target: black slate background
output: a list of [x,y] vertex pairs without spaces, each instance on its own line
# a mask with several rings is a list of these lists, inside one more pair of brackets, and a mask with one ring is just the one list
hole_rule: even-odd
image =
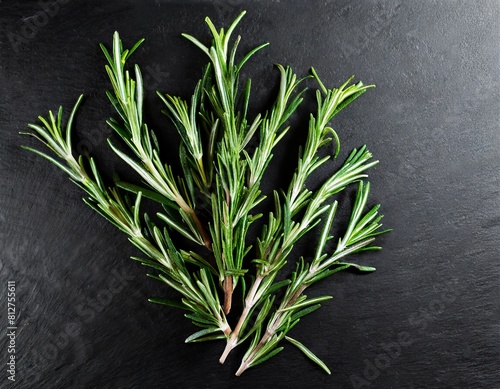
[[[499,1],[435,1],[413,2],[385,1],[238,1],[48,1],[0,1],[0,202],[1,388],[408,388],[500,388],[498,306],[500,208],[499,185]],[[276,87],[277,73],[272,63],[289,64],[301,75],[313,65],[328,85],[340,85],[350,74],[377,86],[339,116],[333,124],[342,139],[342,159],[352,149],[365,143],[381,163],[370,172],[372,203],[382,203],[385,225],[395,230],[379,240],[385,250],[360,257],[358,261],[378,267],[372,275],[343,272],[316,287],[311,295],[334,294],[321,310],[304,319],[290,334],[303,341],[332,368],[333,375],[327,376],[290,346],[271,361],[234,378],[243,350],[236,350],[223,367],[217,362],[222,343],[185,345],[182,340],[194,330],[180,312],[147,303],[147,297],[173,295],[128,257],[136,252],[124,237],[83,204],[81,191],[49,163],[19,148],[19,144],[37,145],[35,141],[17,134],[38,116],[61,105],[69,109],[81,92],[87,96],[76,121],[77,144],[90,150],[110,178],[112,170],[127,171],[108,150],[105,139],[110,133],[103,121],[113,113],[103,94],[108,85],[98,42],[110,44],[113,31],[118,30],[127,46],[144,36],[147,41],[134,57],[141,66],[146,79],[148,123],[158,132],[165,149],[175,157],[177,141],[175,131],[162,116],[155,89],[188,97],[206,58],[179,35],[183,31],[207,39],[203,18],[208,15],[218,26],[227,25],[243,8],[249,11],[237,31],[243,35],[242,50],[269,40],[272,45],[253,58],[245,73],[253,78],[255,110],[265,106]],[[314,107],[311,99],[278,149],[264,187],[284,186],[304,134],[304,112]],[[6,280],[17,282],[17,373],[14,385],[6,379]],[[323,168],[312,187],[339,165],[334,162]],[[312,248],[312,240],[298,249]]]

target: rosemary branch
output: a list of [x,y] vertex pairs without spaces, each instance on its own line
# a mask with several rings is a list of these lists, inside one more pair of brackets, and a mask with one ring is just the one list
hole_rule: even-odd
[[[370,188],[369,182],[365,185],[360,181],[350,220],[346,231],[343,237],[339,239],[336,249],[330,256],[324,253],[326,242],[333,237],[329,235],[338,205],[336,201],[329,207],[328,216],[322,232],[315,256],[310,264],[306,264],[302,258],[299,262],[278,309],[274,312],[268,322],[266,330],[262,336],[260,328],[258,328],[251,345],[245,355],[236,375],[241,375],[245,370],[262,362],[279,353],[283,349],[277,345],[295,325],[299,322],[301,317],[311,313],[320,307],[320,303],[331,298],[331,296],[325,296],[307,299],[303,292],[311,285],[339,271],[352,267],[362,271],[373,271],[375,268],[339,261],[349,255],[369,250],[379,250],[380,247],[371,245],[377,236],[391,230],[379,231],[382,215],[378,214],[378,205],[374,207],[362,217],[362,212],[366,205]],[[300,346],[300,342],[292,340],[293,344]]]
[[159,155],[159,146],[154,132],[149,130],[147,124],[143,122],[143,106],[144,94],[142,77],[139,66],[135,65],[135,81],[130,75],[129,71],[125,69],[126,62],[144,40],[140,40],[130,49],[124,50],[118,33],[115,31],[113,38],[113,49],[111,55],[102,43],[101,48],[108,62],[106,69],[113,88],[113,93],[107,91],[107,96],[120,117],[122,122],[112,118],[108,120],[108,124],[113,128],[139,160],[138,162],[120,150],[108,139],[109,144],[115,153],[139,174],[150,187],[179,207],[170,207],[179,213],[181,221],[171,212],[162,214],[162,219],[184,236],[211,249],[211,240],[206,230],[196,214],[194,196],[186,190],[184,183],[176,181],[171,166],[162,162]]
[[[365,177],[364,171],[379,162],[377,161],[368,162],[372,155],[364,147],[353,151],[341,169],[323,184],[315,195],[305,185],[306,180],[317,168],[330,159],[329,155],[320,159],[317,154],[320,148],[335,139],[336,145],[335,158],[340,150],[340,141],[334,130],[328,124],[338,112],[352,102],[371,86],[364,86],[361,82],[347,87],[351,79],[344,83],[340,88],[326,89],[313,68],[312,73],[324,91],[324,100],[319,89],[316,94],[318,107],[316,115],[310,115],[308,134],[304,150],[300,152],[297,167],[281,205],[277,192],[275,196],[276,216],[270,212],[268,225],[264,228],[262,236],[258,243],[258,259],[253,261],[257,264],[257,273],[244,302],[244,309],[227,343],[220,360],[223,364],[231,350],[239,344],[240,332],[246,327],[247,321],[254,307],[262,302],[262,298],[269,298],[267,291],[278,272],[286,264],[286,259],[296,242],[319,222],[321,215],[329,208],[323,204],[335,194],[344,189],[347,185]],[[299,222],[294,222],[292,218],[303,208],[307,208]]]
[[[106,188],[93,158],[89,157],[88,161],[93,175],[87,173],[84,157],[80,155],[77,159],[73,156],[71,137],[73,120],[76,112],[84,97],[80,96],[69,117],[66,127],[62,126],[63,108],[59,107],[57,119],[50,110],[48,120],[41,116],[38,117],[42,125],[30,124],[29,128],[34,131],[22,133],[37,138],[54,154],[56,158],[32,148],[23,146],[24,149],[31,151],[50,161],[69,175],[70,179],[83,189],[88,195],[84,202],[127,235],[131,243],[144,253],[149,259],[131,257],[160,272],[156,278],[166,283],[183,295],[182,303],[173,303],[165,299],[152,299],[152,301],[184,308],[191,312],[188,317],[194,322],[203,324],[204,329],[202,335],[218,331],[228,335],[231,330],[219,303],[216,290],[208,271],[203,268],[196,274],[191,274],[187,269],[183,255],[175,248],[166,229],[160,230],[151,220],[148,215],[144,214],[145,229],[141,226],[140,207],[142,192],[138,192],[133,205],[129,205],[116,187]],[[201,333],[194,333],[188,340],[196,340]]]
[[[242,12],[225,32],[222,28],[219,33],[208,17],[206,22],[213,36],[212,46],[208,47],[195,38],[187,34],[182,34],[203,51],[210,59],[209,69],[213,71],[213,85],[208,84],[206,77],[200,81],[213,110],[216,129],[222,133],[215,150],[216,157],[213,161],[217,172],[215,185],[217,189],[211,194],[212,220],[210,230],[213,241],[213,249],[219,271],[219,280],[223,287],[225,297],[224,309],[227,314],[231,308],[232,294],[240,277],[247,273],[243,266],[243,260],[252,247],[246,243],[249,226],[262,215],[252,215],[251,210],[264,199],[260,190],[260,182],[272,156],[272,150],[287,132],[288,128],[283,128],[285,122],[296,109],[302,101],[302,91],[292,98],[293,93],[304,79],[298,80],[290,68],[285,68],[278,64],[281,79],[277,98],[271,110],[264,115],[258,114],[251,122],[247,116],[251,85],[249,79],[242,90],[239,90],[239,78],[240,70],[250,57],[268,44],[263,44],[250,51],[239,63],[234,62],[240,37],[237,37],[231,50],[229,48],[231,34],[246,12]],[[176,120],[181,137],[197,141],[197,135],[187,136],[195,127],[193,123],[194,115],[188,125],[176,114],[182,110],[181,100],[167,96],[163,100]],[[259,144],[251,156],[245,148],[259,129]]]

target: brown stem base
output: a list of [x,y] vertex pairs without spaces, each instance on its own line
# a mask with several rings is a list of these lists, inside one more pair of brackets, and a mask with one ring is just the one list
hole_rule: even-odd
[[223,283],[224,297],[224,301],[223,308],[224,312],[226,315],[230,312],[232,303],[233,285],[233,280],[232,276],[226,276]]
[[184,210],[187,214],[189,214],[191,218],[194,222],[198,231],[200,232],[203,242],[206,248],[210,251],[212,251],[212,243],[210,235],[207,232],[200,220],[198,216],[193,209],[188,207],[188,208]]

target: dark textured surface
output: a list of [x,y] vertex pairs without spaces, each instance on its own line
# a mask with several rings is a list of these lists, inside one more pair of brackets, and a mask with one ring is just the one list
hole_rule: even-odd
[[[352,2],[344,1],[256,1],[243,5],[241,1],[161,1],[61,2],[44,11],[39,1],[0,1],[0,230],[1,388],[359,388],[500,388],[499,372],[498,275],[500,216],[499,176],[500,154],[498,79],[499,1]],[[56,168],[18,147],[20,143],[37,144],[17,134],[38,116],[61,105],[69,108],[81,92],[87,96],[76,123],[79,146],[89,148],[108,173],[125,170],[109,152],[104,138],[110,134],[103,121],[112,113],[103,93],[108,86],[98,42],[110,43],[113,30],[119,30],[127,46],[141,37],[148,39],[134,59],[142,66],[148,91],[147,114],[151,126],[162,131],[162,142],[175,153],[175,132],[159,113],[155,89],[188,96],[206,59],[179,35],[183,31],[207,39],[203,18],[208,15],[218,25],[227,25],[243,7],[249,11],[238,30],[243,36],[243,49],[268,41],[272,45],[255,57],[246,71],[253,77],[256,107],[262,106],[276,87],[275,62],[289,64],[302,75],[313,65],[328,85],[338,85],[351,74],[378,86],[337,118],[334,124],[342,140],[342,159],[351,148],[366,144],[381,163],[370,172],[373,202],[381,202],[386,224],[395,231],[381,239],[384,250],[359,260],[377,266],[377,272],[367,276],[344,272],[317,286],[311,294],[332,294],[336,297],[298,325],[292,333],[326,361],[334,373],[327,377],[291,346],[267,363],[249,371],[237,379],[233,376],[244,350],[235,351],[223,367],[217,362],[222,343],[186,345],[182,340],[193,331],[191,324],[177,311],[147,303],[146,298],[172,293],[145,276],[144,268],[126,258],[135,252],[122,235],[81,203],[82,193]],[[6,380],[6,280],[17,282],[17,372],[15,385]],[[297,127],[279,147],[266,185],[270,188],[294,158],[304,130]],[[330,165],[322,170],[323,178],[334,166]]]

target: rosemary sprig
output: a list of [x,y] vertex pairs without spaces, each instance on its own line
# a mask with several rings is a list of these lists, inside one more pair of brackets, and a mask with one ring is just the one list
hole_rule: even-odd
[[[205,78],[202,83],[213,112],[211,121],[214,125],[212,131],[221,131],[221,136],[214,151],[216,155],[213,162],[217,172],[215,185],[216,189],[211,195],[212,219],[210,230],[213,242],[213,250],[219,272],[219,281],[223,287],[225,297],[224,309],[227,314],[231,308],[232,294],[238,280],[247,272],[243,267],[244,259],[251,249],[247,244],[247,235],[250,225],[262,215],[251,215],[253,208],[264,199],[260,190],[260,182],[272,156],[272,150],[287,132],[288,128],[283,128],[285,122],[296,109],[302,101],[302,91],[292,98],[293,94],[303,79],[298,80],[290,68],[285,68],[278,64],[281,79],[277,98],[271,110],[264,115],[258,114],[251,122],[247,117],[251,85],[249,79],[241,91],[239,87],[239,74],[244,64],[257,52],[268,44],[263,44],[253,49],[237,64],[235,59],[240,37],[237,37],[231,50],[229,50],[231,34],[246,12],[242,12],[225,32],[222,28],[219,33],[208,17],[206,21],[213,37],[212,45],[208,47],[190,35],[182,34],[202,50],[210,59],[209,69],[213,70],[213,85],[209,85]],[[196,145],[200,138],[195,126],[194,103],[191,107],[191,120],[187,120],[186,115],[179,115],[186,107],[182,100],[167,95],[163,100],[174,118],[182,140],[188,139]],[[251,156],[245,148],[258,131],[259,129],[259,144]],[[191,152],[191,165],[196,165],[198,156]],[[187,149],[201,148],[186,144]]]
[[[356,253],[369,250],[379,250],[380,247],[371,245],[377,236],[391,230],[379,230],[382,225],[379,222],[383,216],[378,214],[378,205],[374,207],[363,216],[362,213],[367,201],[369,193],[369,183],[360,182],[348,227],[343,237],[339,239],[336,249],[331,255],[325,253],[326,242],[333,237],[329,236],[338,204],[336,201],[329,207],[328,216],[322,232],[315,256],[309,265],[301,258],[293,275],[278,309],[273,314],[268,322],[266,330],[261,336],[261,327],[257,328],[252,342],[236,374],[241,375],[245,370],[266,360],[280,352],[283,348],[277,347],[279,343],[294,326],[299,322],[301,317],[311,313],[320,307],[320,303],[331,298],[331,296],[324,296],[308,299],[303,293],[309,286],[339,271],[352,267],[362,271],[375,271],[373,267],[362,266],[352,263],[339,261],[344,257]],[[297,346],[322,367],[327,367],[315,355],[298,341],[291,340],[291,343]]]
[[[174,246],[166,229],[160,230],[151,220],[148,215],[144,214],[145,229],[141,226],[140,207],[142,192],[137,193],[133,206],[129,204],[116,187],[107,188],[104,183],[93,158],[89,157],[88,161],[92,174],[87,173],[85,159],[80,155],[77,159],[73,156],[71,137],[74,116],[84,97],[80,96],[69,117],[66,127],[62,126],[63,108],[59,108],[57,118],[49,110],[49,119],[39,116],[42,125],[30,123],[29,128],[34,131],[23,133],[37,138],[54,154],[56,158],[38,150],[24,146],[24,148],[37,154],[50,161],[69,175],[70,179],[85,191],[88,196],[83,199],[85,203],[127,235],[130,241],[149,258],[147,259],[132,257],[143,264],[160,272],[155,278],[167,284],[179,292],[183,297],[180,303],[164,299],[151,299],[151,301],[182,308],[190,312],[186,316],[203,329],[190,336],[186,341],[195,341],[210,333],[221,331],[220,337],[230,333],[230,328],[217,297],[217,292],[208,270],[204,268],[193,274],[188,271],[185,258]],[[214,336],[202,338],[208,340]]]
[[130,75],[129,71],[125,69],[126,62],[144,40],[140,40],[130,49],[124,50],[119,35],[116,31],[113,37],[113,49],[111,55],[102,43],[101,48],[108,62],[106,69],[113,88],[113,93],[107,92],[108,98],[121,118],[121,124],[118,120],[111,118],[107,122],[123,140],[139,161],[135,160],[119,149],[108,139],[109,145],[117,155],[136,171],[149,186],[167,199],[165,213],[161,214],[162,219],[184,236],[211,249],[211,239],[195,211],[195,200],[193,194],[186,189],[186,184],[182,179],[176,180],[173,174],[171,166],[162,162],[159,155],[159,146],[154,132],[149,130],[147,124],[143,122],[143,106],[144,94],[142,77],[139,66],[135,64],[135,81]]
[[[322,185],[315,195],[305,185],[306,180],[317,168],[330,159],[329,155],[319,159],[318,150],[335,139],[336,145],[335,158],[340,150],[340,141],[334,130],[328,124],[338,112],[366,91],[370,86],[364,86],[361,82],[348,86],[350,79],[339,88],[326,89],[313,68],[313,74],[325,93],[324,99],[319,90],[316,95],[318,107],[316,115],[310,115],[308,134],[304,150],[300,151],[297,167],[282,203],[275,192],[275,203],[276,215],[270,212],[268,225],[264,227],[262,235],[258,242],[257,259],[253,261],[257,266],[257,273],[244,302],[244,309],[220,359],[222,364],[231,350],[239,344],[240,332],[245,329],[253,308],[261,303],[264,298],[271,298],[268,290],[273,284],[273,280],[281,268],[285,265],[287,257],[296,242],[318,223],[322,214],[327,210],[326,201],[351,183],[366,177],[364,171],[378,163],[378,161],[368,162],[372,156],[364,147],[351,153],[342,168]],[[296,223],[293,219],[303,208],[307,208],[300,221]],[[250,332],[255,330],[255,324]],[[246,340],[247,335],[240,340]]]

